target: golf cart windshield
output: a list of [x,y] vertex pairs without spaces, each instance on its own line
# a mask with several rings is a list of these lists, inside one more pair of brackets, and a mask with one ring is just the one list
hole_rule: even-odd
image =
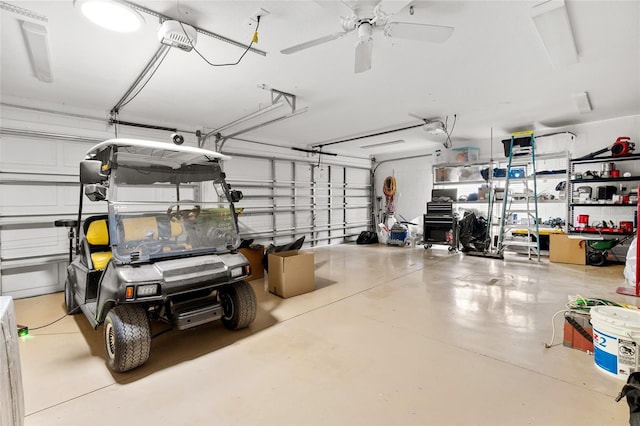
[[113,202],[109,204],[109,212],[111,243],[114,256],[120,261],[126,263],[190,255],[225,252],[237,248],[240,242],[231,206],[227,203],[199,203],[184,200],[176,203],[129,203]]
[[[103,171],[109,175],[109,232],[113,255],[118,260],[125,263],[142,262],[162,258],[225,252],[237,248],[240,243],[233,205],[227,197],[228,189],[217,158],[211,158],[202,150],[183,150],[176,148],[141,143],[117,146],[117,150],[105,151],[103,155],[97,154],[103,165]],[[212,200],[205,202],[198,200]]]

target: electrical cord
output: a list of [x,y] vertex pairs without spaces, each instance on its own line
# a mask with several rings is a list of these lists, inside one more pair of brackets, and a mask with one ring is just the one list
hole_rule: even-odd
[[119,109],[121,109],[127,105],[134,99],[137,97],[140,92],[144,89],[156,72],[160,67],[167,55],[170,50],[171,49],[167,49],[160,60],[158,64],[141,87],[127,100],[121,104]]
[[260,24],[260,16],[257,16],[257,24],[251,42],[236,62],[232,63],[218,64],[213,63],[206,58],[201,52],[196,49],[186,31],[182,22],[179,23],[189,43],[192,48],[205,62],[211,66],[217,67],[230,66],[238,65],[245,55],[250,50],[254,43],[258,41],[258,31]]
[[456,123],[457,119],[457,115],[455,113],[454,115],[454,120],[452,126],[451,131],[448,130],[448,115],[445,119],[445,132],[447,136],[447,138],[443,144],[445,148],[449,149],[452,147],[451,134],[453,133]]
[[156,333],[151,336],[152,339],[157,338],[157,337],[173,330],[175,328],[172,326],[164,330],[160,331]]
[[61,317],[47,324],[41,326],[29,328],[29,332],[30,331],[41,329],[52,325],[65,318],[68,314],[66,314]]
[[556,330],[555,327],[555,319],[559,314],[568,312],[572,311],[569,309],[565,309],[557,312],[553,315],[551,320],[552,326],[552,335],[550,343],[544,343],[545,347],[546,348],[550,348],[553,346],[558,345],[553,343],[555,339]]

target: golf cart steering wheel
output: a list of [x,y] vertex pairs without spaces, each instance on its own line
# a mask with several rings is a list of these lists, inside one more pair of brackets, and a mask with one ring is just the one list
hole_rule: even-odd
[[[181,219],[185,221],[190,220],[194,220],[199,214],[201,209],[199,205],[195,204],[195,201],[191,200],[181,200],[180,202],[176,203],[170,205],[167,211],[167,214],[172,221]],[[191,204],[194,206],[192,209],[186,209],[180,210],[180,205]],[[175,211],[173,210],[175,207]]]

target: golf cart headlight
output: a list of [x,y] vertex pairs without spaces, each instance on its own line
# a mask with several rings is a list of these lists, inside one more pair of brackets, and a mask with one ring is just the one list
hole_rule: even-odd
[[158,294],[158,288],[159,288],[158,284],[148,284],[146,285],[141,285],[137,287],[137,296],[140,297],[144,297],[153,296]]
[[231,271],[231,277],[234,278],[244,275],[244,272],[242,267],[236,267],[238,268],[233,268]]

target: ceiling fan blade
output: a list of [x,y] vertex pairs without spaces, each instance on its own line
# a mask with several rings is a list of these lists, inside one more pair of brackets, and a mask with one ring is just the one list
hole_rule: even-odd
[[325,43],[329,42],[342,37],[348,33],[346,32],[338,32],[322,37],[299,44],[282,50],[281,51],[282,54],[290,54],[316,46]]
[[454,30],[453,27],[435,25],[397,22],[391,22],[385,26],[384,34],[389,37],[400,38],[412,40],[441,43],[450,38]]
[[356,44],[355,55],[355,73],[360,73],[371,69],[372,59],[373,41],[374,40],[370,39],[365,41],[360,41]]

